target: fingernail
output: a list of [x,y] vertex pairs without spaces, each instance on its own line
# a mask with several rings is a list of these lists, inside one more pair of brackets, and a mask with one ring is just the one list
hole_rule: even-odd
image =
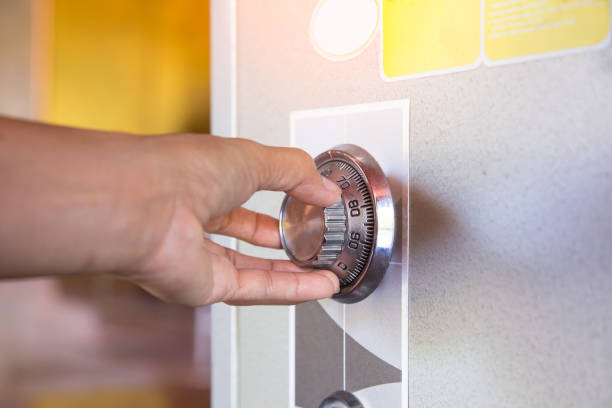
[[334,193],[335,194],[340,194],[340,188],[337,186],[338,185],[329,179],[323,176],[321,176],[324,187],[329,191]]
[[332,282],[335,288],[336,287],[338,288],[335,290],[335,294],[339,293],[341,289],[340,287],[339,280],[339,279],[336,274],[331,271],[327,270],[327,274],[326,274],[328,277]]

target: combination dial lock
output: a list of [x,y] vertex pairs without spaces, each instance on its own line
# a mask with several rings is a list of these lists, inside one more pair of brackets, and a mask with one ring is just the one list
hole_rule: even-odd
[[364,299],[376,288],[383,277],[389,264],[394,238],[394,208],[389,186],[382,170],[373,157],[361,147],[346,144],[337,146],[315,157],[316,166],[321,175],[335,182],[342,191],[341,199],[333,205],[325,208],[308,205],[286,196],[281,206],[280,229],[282,244],[289,258],[301,266],[331,270],[339,277],[341,290],[333,299],[343,303],[353,303]]

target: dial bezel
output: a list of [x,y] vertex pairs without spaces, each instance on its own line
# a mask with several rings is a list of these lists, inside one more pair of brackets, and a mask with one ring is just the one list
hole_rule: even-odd
[[[389,265],[394,241],[395,223],[395,212],[390,188],[383,171],[373,157],[361,147],[349,144],[335,146],[335,147],[315,157],[315,163],[318,168],[329,161],[336,160],[348,162],[357,170],[365,181],[373,201],[374,215],[374,234],[371,252],[367,263],[357,278],[350,284],[342,288],[333,298],[342,303],[352,303],[362,300],[374,291],[384,276]],[[335,272],[335,262],[331,269]]]
[[[316,263],[314,258],[308,261],[296,262],[305,266],[329,269],[338,275],[342,282],[356,269],[360,269],[359,273],[346,284],[341,284],[341,291],[332,298],[342,303],[353,303],[363,299],[373,292],[383,278],[389,264],[394,241],[395,223],[395,214],[390,187],[381,168],[373,157],[365,150],[355,145],[346,144],[337,146],[319,155],[315,159],[316,166],[320,171],[331,161],[345,163],[357,172],[359,176],[349,180],[355,181],[361,179],[365,182],[368,195],[371,199],[371,204],[359,202],[363,215],[354,219],[348,218],[344,247],[332,265],[321,266]],[[355,268],[356,262],[356,256],[364,251],[354,251],[348,246],[351,241],[351,233],[357,231],[355,222],[360,222],[364,225],[358,225],[364,240],[359,244],[365,247],[370,246],[367,259],[359,258],[359,268]],[[358,190],[353,186],[343,190],[342,198],[345,206],[345,212],[348,216],[353,208],[349,208],[348,203],[352,200],[358,199]],[[281,210],[281,240],[289,258],[295,262],[295,258],[287,248],[282,229],[282,223],[285,207],[289,198],[285,197]],[[366,230],[371,227],[373,223],[373,231],[371,239],[366,239]],[[371,207],[374,215],[370,214],[366,215],[367,207]],[[341,188],[343,180],[335,180]],[[352,260],[349,269],[347,260]],[[359,187],[363,192],[365,187]]]

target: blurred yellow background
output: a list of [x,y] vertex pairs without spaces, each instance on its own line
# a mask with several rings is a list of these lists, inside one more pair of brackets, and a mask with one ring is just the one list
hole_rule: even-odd
[[89,0],[54,0],[49,15],[52,20],[48,27],[50,42],[47,72],[43,74],[48,78],[42,106],[43,118],[57,123],[140,133],[153,133],[187,131],[207,132],[209,127],[209,9],[207,1],[193,0],[170,1],[164,0]]
[[[0,3],[0,114],[84,127],[142,133],[185,132],[207,132],[209,127],[209,6],[207,0],[129,0],[8,0]],[[71,277],[60,279],[34,279],[0,282],[0,407],[25,408],[108,407],[116,408],[139,406],[157,408],[209,406],[210,357],[209,338],[209,308],[195,310],[164,303],[129,283],[102,277]]]

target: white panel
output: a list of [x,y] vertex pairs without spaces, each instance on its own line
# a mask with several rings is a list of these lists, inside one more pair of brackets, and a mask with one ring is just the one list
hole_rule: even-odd
[[364,408],[377,408],[382,407],[389,408],[401,406],[401,400],[396,396],[400,395],[400,390],[401,384],[397,383],[392,383],[366,388],[356,392],[355,395],[362,404]]
[[319,117],[311,117],[297,118],[292,121],[292,134],[293,138],[292,142],[292,146],[301,148],[306,151],[314,158],[319,154],[344,141],[345,122],[344,117],[340,115],[335,116]]
[[379,286],[372,295],[360,302],[346,306],[346,332],[368,350],[381,359],[397,368],[402,369],[402,340],[401,323],[402,319],[401,298],[403,268],[401,264],[391,264],[385,277]]
[[405,147],[408,143],[408,131],[404,129],[408,125],[404,123],[404,109],[394,108],[348,115],[346,119],[346,141],[366,148],[371,155],[376,158],[391,184],[394,200],[398,201],[402,196],[403,188],[407,184],[408,164],[405,155]]
[[[406,220],[408,171],[407,153],[408,145],[409,104],[407,100],[328,108],[292,112],[290,125],[292,145],[304,149],[314,157],[337,144],[348,143],[359,145],[372,154],[386,173],[389,180],[396,205],[397,221],[402,223]],[[402,346],[407,343],[407,310],[407,264],[402,262],[402,246],[408,245],[400,233],[396,245],[399,249],[385,278],[377,290],[366,299],[356,304],[344,305],[330,299],[319,302],[330,317],[354,339],[371,353],[391,365],[405,372],[403,385],[397,386],[397,401],[401,400],[404,389],[404,406],[407,406],[407,348]],[[343,376],[345,385],[347,374],[345,370]],[[398,230],[406,234],[405,227]]]

